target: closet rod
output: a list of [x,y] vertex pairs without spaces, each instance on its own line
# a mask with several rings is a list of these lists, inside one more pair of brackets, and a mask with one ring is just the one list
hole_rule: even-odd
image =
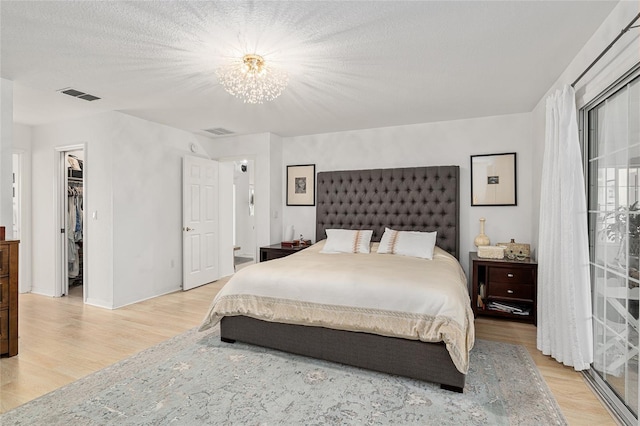
[[621,30],[620,34],[604,49],[596,58],[577,78],[571,85],[573,88],[577,84],[588,71],[602,58],[621,37],[632,28],[637,28],[640,26],[632,26],[640,17],[640,12],[625,28]]

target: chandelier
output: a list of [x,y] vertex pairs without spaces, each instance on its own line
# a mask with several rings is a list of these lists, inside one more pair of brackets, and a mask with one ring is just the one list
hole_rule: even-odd
[[246,103],[255,104],[260,104],[266,101],[270,101],[276,98],[282,93],[288,82],[288,76],[286,72],[268,66],[262,56],[255,54],[247,54],[240,60],[236,60],[231,63],[220,68],[217,72],[218,79],[228,93],[242,100]]

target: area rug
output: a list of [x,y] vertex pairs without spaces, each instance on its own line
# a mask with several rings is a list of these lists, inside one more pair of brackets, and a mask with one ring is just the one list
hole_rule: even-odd
[[0,416],[0,425],[272,425],[394,424],[401,425],[562,425],[566,423],[557,404],[525,348],[521,346],[478,340],[471,354],[471,366],[463,394],[442,390],[435,384],[365,370],[239,343],[231,344],[220,342],[219,332],[199,333],[194,329],[14,409]]

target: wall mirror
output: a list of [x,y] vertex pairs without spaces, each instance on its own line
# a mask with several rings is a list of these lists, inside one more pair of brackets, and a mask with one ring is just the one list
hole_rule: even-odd
[[476,155],[471,156],[471,206],[513,206],[517,205],[516,164],[516,153],[502,153],[498,154]]

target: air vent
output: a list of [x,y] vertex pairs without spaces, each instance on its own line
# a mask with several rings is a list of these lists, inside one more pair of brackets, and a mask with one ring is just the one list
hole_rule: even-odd
[[210,129],[206,129],[203,131],[219,136],[229,135],[234,134],[234,132],[224,128],[214,128]]
[[67,88],[58,90],[61,93],[88,101],[92,101],[102,99],[98,97],[93,95],[82,92],[72,88]]

